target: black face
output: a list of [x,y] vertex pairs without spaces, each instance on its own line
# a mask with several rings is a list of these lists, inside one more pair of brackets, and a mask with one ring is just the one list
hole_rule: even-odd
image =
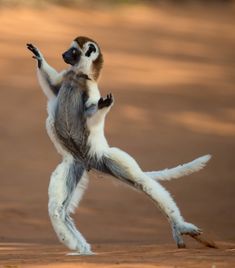
[[62,56],[65,62],[66,63],[72,65],[74,65],[78,63],[80,59],[81,53],[77,48],[70,48],[70,49],[63,53]]

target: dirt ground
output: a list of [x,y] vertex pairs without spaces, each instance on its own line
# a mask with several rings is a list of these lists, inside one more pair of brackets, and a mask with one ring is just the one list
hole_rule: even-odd
[[[139,267],[143,268],[156,267],[235,267],[235,215],[234,211],[235,191],[235,165],[234,161],[235,145],[235,14],[234,8],[196,6],[184,8],[135,6],[91,10],[48,6],[37,9],[25,8],[0,8],[0,147],[1,151],[0,160],[0,267],[89,267]],[[207,249],[186,237],[188,248],[179,250],[175,247],[167,221],[155,206],[144,195],[132,190],[114,179],[91,173],[89,188],[75,216],[76,224],[98,254],[93,256],[66,256],[67,249],[58,242],[49,220],[47,210],[47,190],[50,174],[60,160],[45,132],[46,100],[39,87],[35,73],[35,65],[24,45],[29,41],[39,47],[52,65],[61,70],[65,67],[60,55],[77,35],[90,36],[99,42],[106,60],[100,86],[103,95],[112,92],[115,97],[115,104],[106,121],[106,133],[111,145],[119,146],[134,156],[144,170],[157,170],[183,163],[210,152],[214,156],[204,170],[193,175],[163,184],[172,193],[185,218],[201,227],[208,236],[217,242],[219,249]]]

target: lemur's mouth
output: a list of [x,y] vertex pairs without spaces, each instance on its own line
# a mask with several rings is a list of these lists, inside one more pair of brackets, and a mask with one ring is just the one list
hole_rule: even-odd
[[78,63],[80,59],[81,53],[77,48],[70,48],[70,49],[63,53],[62,56],[65,62],[66,63],[72,65],[74,65]]

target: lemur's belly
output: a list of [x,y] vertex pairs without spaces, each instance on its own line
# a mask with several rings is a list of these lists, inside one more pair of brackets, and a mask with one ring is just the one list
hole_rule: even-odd
[[63,157],[69,155],[81,160],[85,163],[89,162],[91,158],[100,159],[108,148],[108,145],[104,135],[104,121],[94,124],[93,120],[85,115],[85,111],[84,102],[80,95],[71,87],[70,92],[67,88],[63,95],[63,92],[48,103],[48,116],[46,124],[47,126],[47,131],[50,138],[58,151]]
[[88,140],[89,132],[86,122],[84,91],[80,90],[79,88],[69,84],[65,84],[65,85],[61,87],[60,91],[57,97],[57,100],[54,107],[54,128],[57,139],[62,147],[71,154],[77,161],[81,161],[85,166],[88,164],[89,156],[88,157],[89,148],[87,140]]

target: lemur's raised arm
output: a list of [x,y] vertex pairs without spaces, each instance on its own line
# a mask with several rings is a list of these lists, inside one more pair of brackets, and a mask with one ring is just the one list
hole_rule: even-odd
[[62,84],[65,78],[69,73],[71,71],[79,70],[79,72],[87,76],[87,92],[88,97],[85,104],[86,108],[86,114],[88,117],[88,125],[95,127],[100,123],[103,123],[106,115],[108,113],[114,102],[112,94],[108,94],[106,98],[102,98],[97,83],[103,63],[103,56],[97,44],[90,40],[80,38],[74,40],[68,50],[62,54],[63,59],[67,64],[71,65],[71,67],[60,72],[58,72],[48,64],[40,50],[32,44],[27,44],[27,48],[34,54],[33,56],[37,61],[37,74],[40,85],[43,91],[49,100],[54,99],[57,95]]
[[[89,60],[93,61],[96,56],[96,68],[93,72],[89,74],[87,83],[88,91],[88,98],[86,102],[87,116],[90,117],[96,114],[92,121],[95,122],[99,119],[103,118],[107,113],[110,109],[113,104],[113,98],[112,94],[108,94],[106,98],[101,98],[100,92],[98,88],[97,81],[101,67],[103,62],[102,55],[98,52],[99,50],[97,46],[91,42],[88,46],[86,44],[83,51],[78,50],[78,43],[74,41],[69,49],[62,55],[65,62],[72,65],[76,65],[76,60],[83,58],[83,63],[79,68],[80,72],[87,73],[87,65],[90,66]],[[70,69],[68,69],[58,72],[52,67],[48,64],[40,50],[32,44],[27,44],[27,48],[34,54],[33,58],[37,60],[37,73],[39,82],[42,89],[49,100],[56,97],[62,84],[64,78]]]
[[45,94],[48,98],[49,99],[53,98],[57,95],[63,79],[64,75],[66,72],[66,70],[62,71],[63,72],[58,72],[52,67],[48,64],[43,55],[38,48],[31,44],[27,44],[27,48],[34,54],[33,59],[34,57],[37,61],[37,73],[39,81],[40,84]]

